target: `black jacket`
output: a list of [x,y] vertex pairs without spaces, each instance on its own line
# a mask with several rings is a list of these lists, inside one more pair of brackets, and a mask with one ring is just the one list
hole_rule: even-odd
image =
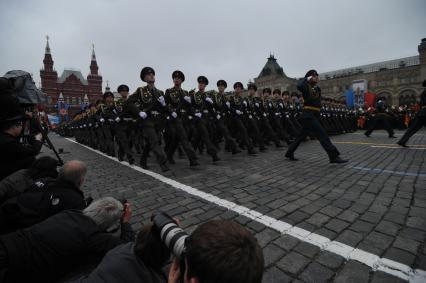
[[33,184],[33,180],[30,174],[30,169],[22,169],[13,173],[0,181],[0,204],[1,204],[8,199],[18,195],[22,193],[27,189]]
[[34,142],[32,145],[24,145],[20,143],[18,139],[4,132],[0,132],[0,157],[1,155],[0,164],[0,180],[21,169],[29,168],[35,160],[36,155],[41,151],[42,143],[36,140]]
[[40,222],[64,210],[71,209],[84,209],[87,205],[82,191],[70,182],[59,179],[51,179],[48,178],[39,180],[25,192],[4,202],[0,207],[0,234],[10,233],[18,229],[25,228]]
[[84,215],[81,211],[75,210],[68,210],[57,214],[38,224],[26,229],[16,231],[16,232],[0,236],[0,249],[6,250],[8,257],[8,262],[7,266],[0,266],[0,270],[7,270],[4,282],[51,282],[82,265],[86,264],[85,259],[94,256],[102,256],[111,249],[120,244],[134,241],[134,233],[129,223],[123,223],[121,226],[121,233],[120,237],[116,237],[111,234],[100,231],[96,223],[90,218]]
[[165,275],[157,271],[155,271],[145,266],[141,260],[137,258],[134,252],[134,243],[128,243],[116,247],[107,253],[100,264],[93,270],[91,274],[72,282],[89,283],[102,283],[106,282],[110,283],[133,282],[156,283],[167,282]]

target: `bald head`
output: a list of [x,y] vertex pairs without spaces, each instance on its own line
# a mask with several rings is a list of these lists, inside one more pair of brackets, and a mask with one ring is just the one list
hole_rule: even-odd
[[84,181],[86,175],[87,169],[87,168],[84,162],[77,160],[73,160],[64,164],[60,169],[58,179],[64,180],[72,183],[78,187],[79,188],[81,187]]

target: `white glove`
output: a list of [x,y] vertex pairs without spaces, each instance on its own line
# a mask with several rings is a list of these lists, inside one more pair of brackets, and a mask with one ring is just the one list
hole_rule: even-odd
[[279,113],[275,113],[275,116],[279,116],[281,114]]
[[216,117],[218,120],[222,117],[218,114]]
[[244,100],[243,102],[244,106],[247,106],[247,102]]
[[201,118],[202,117],[202,113],[200,113],[198,112],[194,114],[196,117]]
[[193,118],[190,114],[188,117],[189,120],[192,120]]
[[237,110],[235,111],[237,115],[241,115],[243,113],[239,110]]
[[39,134],[35,135],[35,139],[38,141],[41,141],[42,139],[42,134],[41,133],[37,133]]
[[100,118],[100,122],[102,123],[106,121],[105,120],[104,118]]
[[272,107],[272,104],[270,103],[267,105],[270,107]]
[[146,112],[141,111],[140,113],[139,111],[139,115],[142,119],[146,119],[147,117],[147,116]]
[[230,102],[228,101],[225,103],[228,108],[230,108]]
[[176,112],[172,112],[171,115],[173,118],[177,118],[177,113]]
[[206,97],[205,100],[211,104],[213,104],[213,100],[209,97]]
[[282,108],[284,108],[283,103],[279,103],[279,106]]
[[262,114],[264,115],[262,116],[267,117],[267,114],[265,113]]
[[166,105],[165,101],[164,96],[160,96],[157,100],[159,101],[162,106],[165,106]]
[[255,105],[257,107],[259,107],[259,103],[256,102]]
[[116,117],[115,121],[118,123],[122,120],[118,117]]
[[188,96],[184,96],[184,99],[189,103],[191,103],[191,98]]

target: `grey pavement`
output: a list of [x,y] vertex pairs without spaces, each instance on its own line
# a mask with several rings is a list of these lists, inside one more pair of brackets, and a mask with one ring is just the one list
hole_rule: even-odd
[[[409,141],[412,148],[405,149],[395,146],[396,139],[388,139],[384,131],[375,131],[369,139],[360,132],[331,137],[344,157],[351,161],[343,166],[329,164],[326,154],[316,140],[302,143],[295,155],[301,160],[294,162],[287,161],[284,157],[285,149],[275,149],[272,145],[267,152],[251,157],[244,153],[234,155],[220,151],[221,161],[214,165],[206,154],[200,155],[200,167],[190,168],[186,159],[175,158],[177,165],[170,165],[172,170],[162,175],[184,184],[251,209],[273,218],[378,256],[398,262],[415,269],[426,270],[426,131],[422,130]],[[61,155],[64,160],[79,159],[88,163],[88,175],[83,191],[94,198],[108,195],[129,200],[134,208],[133,225],[136,230],[148,221],[152,212],[161,209],[180,219],[183,227],[190,233],[199,224],[211,219],[232,219],[242,224],[256,236],[264,251],[265,267],[264,282],[405,282],[387,272],[376,271],[361,262],[350,260],[288,235],[284,235],[260,223],[185,192],[58,136],[52,134],[51,139],[57,148],[63,148],[65,153]],[[148,165],[154,171],[162,174],[154,158],[150,158]],[[403,133],[397,130],[396,134],[399,138]],[[51,154],[45,147],[44,152]]]

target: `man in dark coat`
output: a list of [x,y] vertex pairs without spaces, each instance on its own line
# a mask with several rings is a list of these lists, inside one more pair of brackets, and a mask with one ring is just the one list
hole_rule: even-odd
[[28,227],[42,221],[51,216],[68,209],[83,209],[87,206],[83,193],[80,189],[84,181],[86,173],[86,165],[80,161],[74,160],[68,162],[60,169],[59,176],[56,180],[49,178],[43,180],[39,180],[25,192],[16,197],[10,199],[3,203],[0,208],[0,234],[10,233],[18,229]]
[[21,134],[24,116],[17,99],[8,95],[0,95],[0,104],[2,108],[0,115],[0,180],[21,169],[29,168],[34,161],[37,154],[39,154],[42,144],[42,137],[41,133],[36,134],[32,144],[28,145],[24,145],[18,141]]
[[[131,209],[128,203],[123,204],[119,201],[110,197],[106,197],[93,202],[84,211],[74,210],[69,210],[61,212],[34,226],[5,235],[0,236],[0,282],[53,282],[68,273],[85,264],[86,259],[95,256],[102,256],[111,249],[120,244],[129,242],[134,240],[134,233],[129,223],[131,215]],[[120,236],[114,236],[113,231],[120,231]]]

